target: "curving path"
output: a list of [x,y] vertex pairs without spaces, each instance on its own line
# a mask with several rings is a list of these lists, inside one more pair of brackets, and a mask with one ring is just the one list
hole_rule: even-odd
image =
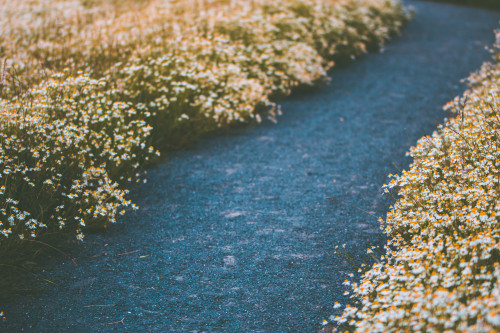
[[326,197],[339,197],[377,215],[384,215],[389,204],[379,193],[388,173],[398,172],[393,164],[406,168],[409,162],[403,154],[421,135],[430,134],[445,116],[440,107],[464,89],[458,82],[488,58],[483,46],[493,43],[492,30],[498,26],[499,13],[426,2],[406,1],[416,7],[418,14],[401,36],[388,45],[384,53],[371,54],[332,74],[332,84],[306,94],[297,94],[283,103],[284,114],[277,125],[267,123],[242,134],[205,140],[194,149],[172,154],[169,161],[149,171],[149,183],[133,189],[133,197],[142,210],[129,214],[105,235],[88,235],[86,242],[75,251],[78,268],[66,261],[53,262],[40,276],[58,282],[39,294],[20,297],[0,305],[9,317],[0,327],[1,332],[311,332],[319,330],[321,320],[334,313],[333,302],[346,302],[342,282],[353,269],[347,262],[333,254],[335,245],[344,244],[357,262],[362,262],[366,247],[384,242],[376,220],[348,205],[328,201]]

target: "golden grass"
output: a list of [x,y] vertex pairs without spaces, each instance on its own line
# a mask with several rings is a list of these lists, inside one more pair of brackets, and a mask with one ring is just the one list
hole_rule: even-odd
[[93,225],[107,225],[134,205],[126,199],[126,182],[140,180],[139,169],[159,153],[153,147],[175,147],[191,142],[205,133],[239,123],[259,122],[263,116],[274,119],[280,110],[272,98],[289,94],[293,86],[314,84],[326,80],[326,72],[337,59],[357,57],[371,47],[379,47],[407,21],[408,15],[398,1],[380,0],[284,0],[273,1],[187,0],[182,1],[136,0],[119,1],[109,0],[29,0],[17,2],[5,1],[0,2],[0,53],[5,60],[0,82],[0,249],[21,239],[34,239],[45,232],[64,231],[82,239],[84,229]]

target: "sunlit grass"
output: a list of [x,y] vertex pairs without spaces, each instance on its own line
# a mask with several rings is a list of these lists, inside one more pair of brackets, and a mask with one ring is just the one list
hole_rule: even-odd
[[89,228],[107,227],[128,210],[137,208],[127,197],[127,184],[144,180],[142,169],[159,155],[158,149],[183,147],[210,132],[237,124],[258,123],[265,117],[275,121],[280,112],[277,99],[289,94],[294,88],[328,81],[326,72],[338,62],[354,59],[369,50],[379,48],[407,22],[409,15],[398,0],[178,0],[24,0],[20,1],[0,0],[0,182],[0,287],[21,281],[21,276],[31,275],[32,258],[60,251],[52,245],[68,236],[81,241]]
[[239,123],[258,122],[264,117],[275,119],[280,110],[272,98],[287,95],[297,85],[310,85],[326,80],[326,72],[337,59],[357,57],[371,47],[379,47],[402,27],[409,17],[398,1],[378,0],[361,0],[197,1],[148,1],[130,0],[123,2],[110,0],[60,1],[39,0],[15,2],[3,1],[0,8],[0,51],[4,59],[0,95],[0,170],[0,249],[10,242],[35,238],[46,231],[61,230],[82,239],[85,228],[91,225],[108,225],[133,204],[126,199],[125,184],[140,177],[137,170],[158,153],[154,147],[175,147],[191,142],[205,133]]

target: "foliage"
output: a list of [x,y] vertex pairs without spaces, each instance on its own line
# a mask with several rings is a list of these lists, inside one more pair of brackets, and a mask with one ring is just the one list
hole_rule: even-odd
[[34,239],[48,230],[62,230],[82,240],[84,229],[91,225],[106,225],[115,221],[117,216],[133,205],[126,198],[125,183],[139,178],[138,170],[157,153],[152,147],[176,147],[191,142],[205,133],[237,123],[259,121],[263,115],[274,119],[280,111],[273,99],[290,93],[292,88],[325,80],[327,71],[336,59],[357,57],[371,47],[379,47],[407,21],[408,15],[397,0],[289,0],[269,1],[191,0],[182,1],[130,0],[123,2],[112,0],[28,0],[19,2],[3,1],[0,7],[0,53],[5,60],[0,83],[0,183],[0,250],[25,238]]
[[145,121],[136,119],[133,105],[115,100],[116,90],[107,89],[104,80],[94,80],[85,75],[74,78],[62,79],[55,76],[30,91],[29,96],[0,101],[0,199],[0,232],[3,241],[10,236],[22,239],[26,237],[34,238],[43,230],[56,228],[76,234],[78,239],[83,239],[82,229],[88,224],[101,221],[105,224],[111,222],[131,204],[124,196],[128,192],[120,187],[120,182],[153,153],[152,148],[145,145],[152,129]]
[[400,197],[388,214],[385,221],[381,219],[382,228],[389,238],[386,246],[387,254],[363,275],[361,283],[353,283],[355,306],[347,307],[342,316],[335,318],[338,323],[349,324],[351,329],[360,332],[394,332],[404,330],[422,332],[498,332],[500,328],[500,246],[500,134],[500,31],[498,31],[494,62],[484,64],[480,71],[469,77],[471,89],[444,107],[456,113],[456,117],[441,125],[433,135],[421,138],[408,154],[415,159],[409,171],[404,171],[385,186],[386,193],[396,189]]

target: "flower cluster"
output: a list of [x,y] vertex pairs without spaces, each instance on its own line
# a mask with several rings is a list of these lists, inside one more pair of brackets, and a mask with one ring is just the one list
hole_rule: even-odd
[[455,112],[456,117],[439,126],[437,131],[431,136],[422,137],[409,153],[414,159],[409,171],[404,171],[384,187],[386,192],[397,190],[399,198],[388,214],[385,221],[381,219],[382,229],[389,237],[386,247],[387,255],[365,273],[360,284],[353,283],[354,299],[358,302],[356,307],[349,307],[336,319],[338,323],[348,324],[357,332],[389,332],[402,331],[435,332],[498,332],[500,328],[500,169],[500,33],[498,30],[494,62],[484,64],[480,71],[469,77],[471,89],[445,106],[446,110]]
[[125,198],[124,182],[135,178],[139,168],[156,154],[154,147],[175,147],[188,143],[203,134],[236,123],[258,121],[264,116],[274,119],[280,111],[274,101],[299,85],[310,85],[327,79],[326,71],[336,62],[357,57],[370,48],[381,47],[388,38],[399,31],[409,16],[398,0],[239,0],[126,0],[122,1],[90,0],[26,0],[17,2],[3,1],[0,5],[0,54],[4,57],[0,77],[0,245],[9,240],[35,236],[47,229],[64,229],[82,238],[84,228],[90,224],[114,222],[117,215],[133,205]]
[[[398,2],[384,1],[351,1],[283,0],[270,3],[266,1],[235,1],[224,7],[208,5],[195,14],[186,9],[177,9],[181,13],[189,12],[188,19],[178,19],[172,26],[172,36],[164,39],[146,34],[143,38],[149,41],[145,47],[138,47],[128,62],[114,66],[104,74],[122,89],[132,102],[143,106],[147,113],[154,114],[160,138],[154,130],[155,143],[163,141],[170,145],[191,141],[205,132],[237,122],[260,121],[262,110],[273,120],[279,111],[271,98],[289,94],[292,88],[301,85],[311,85],[326,78],[326,72],[337,59],[356,57],[370,47],[382,45],[393,34],[400,30],[408,15]],[[152,15],[162,15],[162,9],[155,6]]]
[[78,239],[83,239],[82,228],[89,224],[114,222],[118,214],[133,206],[125,197],[127,191],[120,188],[121,179],[132,173],[154,153],[147,144],[152,128],[143,120],[136,119],[136,112],[132,105],[118,100],[116,91],[108,88],[103,80],[92,79],[87,75],[63,79],[57,75],[29,91],[29,95],[0,102],[0,242],[5,242],[9,236],[22,239],[26,237],[34,238],[45,229],[60,229],[77,234]]
[[94,78],[104,78],[123,92],[123,98],[135,104],[138,111],[155,116],[148,122],[153,128],[154,143],[169,146],[177,146],[195,139],[204,133],[234,123],[250,121],[260,121],[262,112],[273,120],[280,111],[271,100],[276,97],[286,95],[297,85],[309,85],[326,79],[326,71],[337,61],[355,58],[371,47],[381,47],[388,38],[399,31],[409,16],[398,0],[325,0],[235,1],[228,0],[148,1],[128,0],[129,5],[113,8],[108,1],[55,1],[39,0],[24,2],[19,6],[4,4],[3,13],[12,19],[0,27],[3,37],[0,41],[8,66],[23,80],[8,80],[1,92],[6,98],[18,94],[21,83],[28,85],[39,82],[53,72],[73,73],[80,71],[88,73]]

